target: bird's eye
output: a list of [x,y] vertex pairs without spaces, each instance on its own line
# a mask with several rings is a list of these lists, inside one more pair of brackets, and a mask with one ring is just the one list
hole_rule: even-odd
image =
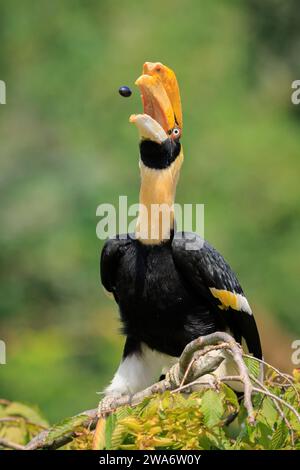
[[172,130],[171,134],[171,138],[174,139],[178,139],[181,135],[181,129],[177,127],[176,127]]

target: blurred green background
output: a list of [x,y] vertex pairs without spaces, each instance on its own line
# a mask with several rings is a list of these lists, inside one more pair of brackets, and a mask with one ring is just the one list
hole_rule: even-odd
[[290,365],[290,339],[299,338],[300,194],[300,108],[291,104],[291,81],[300,78],[300,3],[295,0],[238,1],[218,0],[127,1],[53,0],[48,2],[5,0],[0,2],[0,77],[7,85],[7,104],[0,106],[1,181],[0,284],[0,337],[7,343],[7,365],[0,366],[0,393],[3,397],[37,404],[52,421],[97,405],[96,393],[107,384],[118,364],[123,342],[120,334],[116,307],[101,291],[98,270],[102,242],[96,238],[96,207],[103,202],[117,203],[119,194],[128,195],[130,203],[137,202],[139,185],[138,164],[138,144],[136,130],[127,123],[129,115],[142,109],[137,89],[129,100],[121,98],[117,91],[121,84],[132,86],[146,60],[164,62],[176,71],[181,88],[184,114],[184,137],[185,161],[178,190],[177,202],[205,203],[205,237],[224,254],[237,273],[256,312],[264,339],[267,358],[289,369]]

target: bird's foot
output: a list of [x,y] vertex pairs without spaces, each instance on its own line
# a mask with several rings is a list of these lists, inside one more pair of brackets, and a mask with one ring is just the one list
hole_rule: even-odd
[[220,387],[217,377],[216,377],[212,374],[205,374],[199,378],[195,381],[191,383],[190,392],[193,392],[201,390],[204,388],[208,388],[212,389],[216,391],[219,391]]
[[122,395],[118,393],[112,393],[107,395],[99,402],[97,415],[99,416],[97,417],[105,417],[115,411],[118,405],[118,401],[121,397]]

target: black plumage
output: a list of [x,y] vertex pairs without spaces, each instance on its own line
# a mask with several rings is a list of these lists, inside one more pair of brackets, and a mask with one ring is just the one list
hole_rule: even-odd
[[[135,239],[133,235],[109,240],[105,243],[101,258],[101,279],[106,290],[112,293],[119,307],[124,332],[127,337],[124,355],[138,351],[142,341],[151,348],[172,356],[179,356],[186,345],[195,338],[217,331],[231,331],[236,340],[240,342],[243,337],[246,341],[249,351],[257,357],[261,357],[261,347],[256,325],[253,315],[230,307],[221,311],[219,300],[212,295],[210,289],[214,288],[242,295],[243,291],[234,273],[221,255],[205,241],[195,234],[186,233],[173,235],[170,240],[156,245],[146,245]],[[193,249],[189,248],[192,239]]]
[[159,170],[167,168],[173,163],[180,153],[181,147],[179,140],[166,139],[163,143],[159,144],[148,139],[140,141],[140,149],[141,161],[149,168],[155,169]]

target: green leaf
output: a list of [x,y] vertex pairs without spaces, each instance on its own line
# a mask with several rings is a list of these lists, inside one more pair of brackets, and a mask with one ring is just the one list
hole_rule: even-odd
[[203,414],[204,422],[207,427],[213,427],[219,423],[224,413],[224,408],[222,400],[220,394],[212,390],[207,390],[204,394],[201,401],[201,410]]
[[255,429],[256,442],[260,445],[261,445],[263,449],[267,449],[267,450],[271,448],[271,441],[273,433],[273,429],[268,425],[262,422],[257,422]]
[[209,450],[224,449],[225,440],[222,441],[220,438],[211,432],[207,431],[205,431],[200,434],[199,439],[199,444],[201,448],[205,450]]
[[221,389],[226,401],[233,405],[234,407],[238,409],[239,407],[238,399],[236,394],[230,387],[225,384],[222,384],[222,388]]
[[116,415],[117,421],[118,421],[127,417],[133,414],[133,408],[129,407],[121,407],[116,410],[114,414]]
[[[297,418],[294,413],[290,412],[288,414],[288,418],[290,422],[293,427],[294,430],[299,434],[300,434],[300,423],[298,419]],[[298,411],[299,413],[299,408],[296,403],[292,403],[292,404]]]
[[271,449],[275,450],[280,449],[282,448],[287,438],[289,432],[287,427],[284,421],[282,420],[277,427],[277,428],[273,434],[271,442]]
[[17,443],[23,445],[27,443],[27,430],[26,425],[24,419],[20,419],[19,421],[11,422],[1,422],[0,429],[0,438]]
[[250,374],[252,375],[257,379],[259,379],[260,375],[261,367],[260,363],[254,359],[246,357],[245,359],[244,357],[244,361],[248,369]]
[[258,419],[266,424],[272,427],[278,418],[278,412],[275,407],[271,398],[269,397],[265,397],[263,403],[261,410],[258,416]]
[[[242,443],[247,443],[247,445],[250,441],[249,430],[248,426],[246,426],[246,412],[245,414],[243,409],[243,419],[241,419],[241,412],[238,418],[238,422],[240,422],[239,429],[239,433],[236,438],[234,445],[234,449],[235,449],[239,448]],[[253,427],[251,427],[252,429],[253,431]]]
[[48,427],[48,422],[43,418],[38,410],[32,408],[27,405],[17,402],[13,402],[0,410],[0,417],[21,417],[37,425]]
[[120,448],[124,434],[126,434],[126,428],[120,421],[133,414],[133,409],[129,407],[122,407],[118,409],[117,409],[115,413],[115,415],[116,419],[114,423],[114,427],[110,429],[109,444],[111,449],[116,449]]
[[107,450],[110,450],[112,448],[112,444],[111,439],[112,441],[112,435],[115,428],[117,422],[117,418],[116,414],[110,414],[106,419],[105,436],[105,440],[106,444],[105,446]]
[[50,431],[46,439],[45,443],[46,445],[50,444],[55,440],[73,431],[78,427],[79,427],[88,419],[87,415],[78,415],[64,420],[55,425]]
[[117,424],[114,429],[112,433],[111,440],[111,449],[115,449],[113,450],[119,449],[123,441],[124,434],[126,434],[126,427],[122,424]]

